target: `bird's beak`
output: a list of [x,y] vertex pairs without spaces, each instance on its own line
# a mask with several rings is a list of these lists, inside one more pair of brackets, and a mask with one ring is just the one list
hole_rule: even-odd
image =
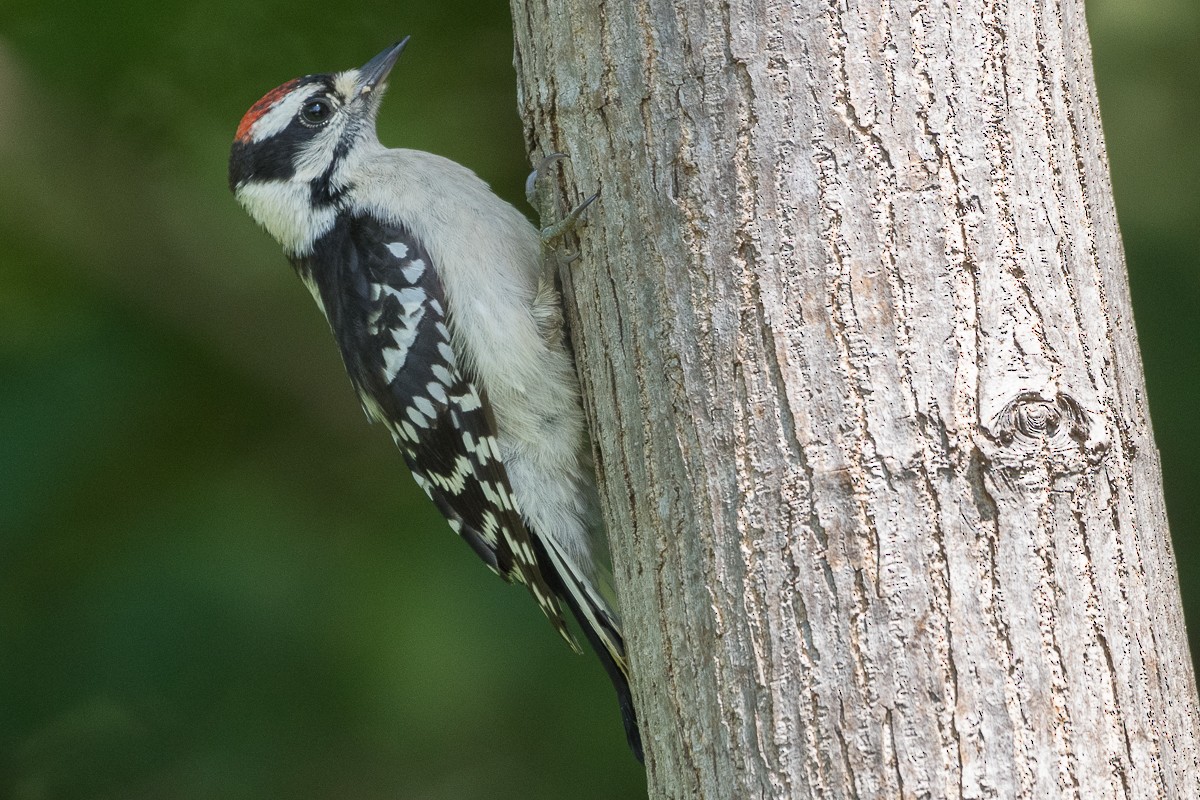
[[404,39],[384,50],[361,67],[356,87],[356,94],[360,96],[369,94],[385,81],[389,74],[411,37],[406,36]]

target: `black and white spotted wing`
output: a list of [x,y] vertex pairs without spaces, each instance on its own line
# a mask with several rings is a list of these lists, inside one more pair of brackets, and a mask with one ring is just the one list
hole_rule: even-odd
[[318,242],[311,256],[294,261],[299,272],[319,296],[339,343],[347,370],[369,416],[386,424],[418,484],[487,565],[503,577],[525,584],[558,630],[570,642],[558,600],[542,574],[533,542],[519,515],[496,440],[496,427],[485,398],[460,369],[447,326],[444,293],[428,253],[405,228],[362,217],[341,223]]

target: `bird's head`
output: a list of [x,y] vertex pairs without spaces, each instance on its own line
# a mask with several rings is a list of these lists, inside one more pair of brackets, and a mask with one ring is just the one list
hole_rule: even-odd
[[264,95],[245,113],[237,129],[229,163],[229,186],[245,209],[292,254],[299,254],[319,233],[324,219],[332,219],[333,206],[348,182],[349,168],[357,156],[378,146],[374,123],[389,73],[408,42],[408,36],[358,68],[335,73],[309,75],[286,82]]

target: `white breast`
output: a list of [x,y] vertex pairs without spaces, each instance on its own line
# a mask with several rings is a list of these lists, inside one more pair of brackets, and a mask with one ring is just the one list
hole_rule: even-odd
[[439,156],[412,150],[382,150],[357,167],[350,201],[387,220],[406,225],[427,249],[445,291],[454,344],[460,360],[486,391],[497,421],[500,446],[521,511],[537,529],[562,541],[569,551],[590,562],[587,530],[595,513],[591,500],[578,495],[577,486],[593,484],[585,446],[585,426],[574,367],[559,337],[546,335],[537,322],[553,315],[534,303],[558,303],[556,292],[538,292],[542,254],[539,233],[527,219],[466,168]]

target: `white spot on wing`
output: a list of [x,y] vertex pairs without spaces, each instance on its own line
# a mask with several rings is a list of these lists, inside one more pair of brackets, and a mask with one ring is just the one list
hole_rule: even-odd
[[414,316],[419,308],[423,316],[423,306],[427,297],[426,293],[418,287],[408,287],[401,289],[396,289],[390,286],[384,285],[382,289],[384,293],[396,298],[400,303],[406,316]]
[[384,379],[389,383],[393,381],[405,364],[408,354],[418,335],[418,326],[424,314],[424,309],[421,303],[425,293],[415,289],[395,290],[390,287],[384,287],[384,291],[400,299],[404,305],[405,325],[393,328],[391,332],[395,347],[385,349],[383,353],[385,361],[383,372]]
[[470,460],[464,456],[457,457],[455,473],[452,477],[454,483],[451,489],[457,494],[461,494],[465,489],[467,480],[474,472],[474,468]]
[[394,242],[386,245],[389,251],[397,258],[403,258],[407,257],[409,247],[404,242]]
[[473,411],[481,408],[482,404],[479,396],[473,389],[463,395],[454,397],[454,402],[465,412]]
[[481,464],[485,464],[490,460],[491,456],[488,445],[488,436],[485,435],[476,442],[472,438],[467,445],[468,449],[472,451]]
[[459,496],[465,491],[468,479],[473,472],[473,468],[469,460],[460,455],[456,461],[454,471],[449,475],[442,475],[435,473],[430,473],[430,479],[437,485],[446,491]]
[[428,428],[429,424],[429,421],[416,407],[410,406],[407,409],[407,416],[412,422],[421,428]]
[[402,273],[405,279],[411,283],[415,283],[419,280],[425,269],[425,262],[420,259],[416,259],[402,268]]
[[[407,358],[408,346],[415,337],[415,332],[409,334],[409,340],[406,345],[400,348],[388,348],[383,350],[384,361],[383,374],[385,381],[392,382],[403,367]],[[410,333],[405,331],[393,331],[394,339],[398,333]]]
[[437,413],[432,403],[428,398],[421,396],[415,396],[413,400],[414,405],[426,416],[432,419],[436,418]]

